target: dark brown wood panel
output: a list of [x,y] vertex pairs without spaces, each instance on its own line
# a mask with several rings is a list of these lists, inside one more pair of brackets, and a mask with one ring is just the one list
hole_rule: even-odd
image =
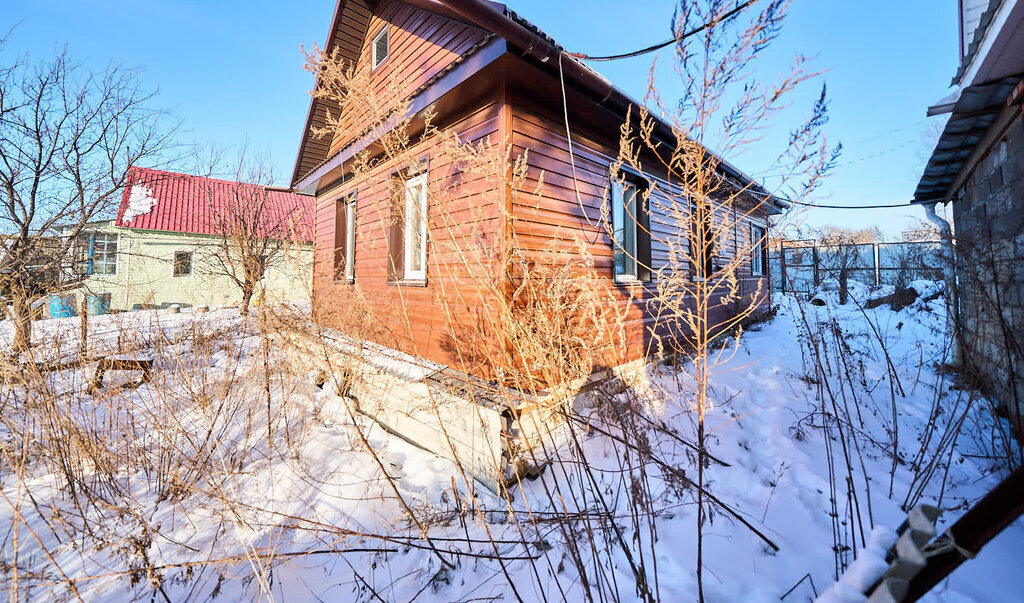
[[[356,64],[356,70],[371,70],[371,40],[386,25],[389,29],[389,56],[370,76],[370,82],[379,98],[392,102],[406,98],[485,39],[487,33],[467,25],[395,0],[383,0],[376,8],[364,33]],[[341,129],[330,143],[330,154],[334,153],[365,132],[372,122],[372,117],[365,107],[342,107],[341,114]]]

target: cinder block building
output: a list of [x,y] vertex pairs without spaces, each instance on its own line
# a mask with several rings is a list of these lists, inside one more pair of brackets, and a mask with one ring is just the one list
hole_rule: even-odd
[[1024,434],[1024,203],[1024,3],[1018,0],[960,0],[960,64],[953,80],[952,93],[927,111],[929,115],[949,114],[949,118],[917,188],[914,202],[931,205],[951,203],[955,227],[957,283],[964,368],[987,392],[1001,402],[1016,425],[1019,434]]

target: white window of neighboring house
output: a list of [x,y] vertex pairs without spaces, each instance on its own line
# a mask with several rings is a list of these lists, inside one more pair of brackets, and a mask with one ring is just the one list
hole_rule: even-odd
[[403,253],[404,259],[404,278],[408,280],[426,280],[427,230],[427,176],[425,172],[406,180],[405,202],[404,247]]
[[267,277],[268,257],[265,253],[257,258],[257,269],[260,276],[259,280],[264,281]]
[[751,257],[751,270],[754,275],[764,275],[767,261],[766,259],[767,253],[767,243],[766,239],[767,231],[765,228],[758,226],[752,226],[751,233],[752,238]]
[[104,275],[111,276],[117,274],[118,234],[113,233],[84,233],[79,235],[76,247],[76,270],[79,275]]
[[175,251],[173,257],[173,264],[172,273],[174,277],[187,277],[192,275],[193,271],[193,252],[189,251]]
[[371,50],[372,56],[372,70],[378,67],[387,59],[389,52],[389,31],[387,26],[386,26],[374,37]]

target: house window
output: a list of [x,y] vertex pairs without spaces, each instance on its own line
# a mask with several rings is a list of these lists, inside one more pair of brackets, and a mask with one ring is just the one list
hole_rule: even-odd
[[117,275],[118,234],[112,233],[85,233],[79,236],[76,246],[76,272],[81,275]]
[[373,69],[377,68],[385,61],[388,56],[389,50],[389,34],[388,27],[386,26],[374,37],[371,50],[372,54],[372,61]]
[[351,191],[340,198],[336,203],[335,242],[335,280],[343,280],[350,281],[354,280],[355,254],[356,208],[356,191]]
[[762,276],[766,274],[766,268],[768,263],[767,232],[766,228],[754,225],[751,230],[752,243],[751,252],[751,266],[752,274]]
[[425,282],[427,263],[427,209],[428,195],[426,162],[419,162],[412,168],[395,174],[392,180],[391,211],[388,241],[389,253],[388,278],[389,282],[409,281],[416,282]]
[[189,251],[175,251],[173,258],[173,277],[184,277],[191,276],[193,271],[193,252]]
[[696,201],[691,201],[691,222],[690,255],[696,278],[708,278],[719,270],[717,237],[722,233],[716,233],[712,214],[714,209],[710,200],[701,204]]
[[426,275],[427,227],[426,213],[427,209],[427,173],[422,173],[407,180],[405,195],[405,233],[404,250],[405,266],[404,277],[408,280],[425,280]]
[[614,256],[613,263],[613,271],[615,282],[643,281],[650,280],[650,244],[649,217],[644,201],[644,193],[648,185],[640,178],[630,173],[622,173],[612,178],[611,195]]

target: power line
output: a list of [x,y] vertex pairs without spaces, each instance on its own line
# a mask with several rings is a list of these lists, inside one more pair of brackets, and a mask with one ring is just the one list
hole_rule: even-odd
[[[662,49],[670,45],[681,41],[732,17],[754,4],[757,0],[747,0],[721,16],[703,24],[701,26],[665,41],[636,51],[621,54],[596,57],[584,54],[565,51],[561,53],[578,60],[597,61],[611,61],[639,56]],[[911,207],[911,203],[907,202],[895,204],[879,204],[860,206],[850,206],[828,205],[787,200],[787,203],[813,208],[849,210],[866,209],[877,209]],[[567,111],[564,78],[562,74],[560,55],[559,60],[560,79],[562,84],[563,106],[565,113],[567,134],[569,138],[569,145],[570,161],[574,163],[572,144]],[[854,163],[897,149],[910,143],[903,143],[892,148],[849,162]],[[916,123],[871,137],[862,142],[913,127]],[[574,183],[576,181],[574,168]],[[577,189],[577,198],[579,193]]]
[[799,205],[807,207],[830,209],[842,209],[846,210],[869,209],[898,208],[912,207],[913,204],[910,201],[896,204],[881,204],[856,206],[822,205],[824,204],[808,203],[791,200],[786,200],[787,203]]
[[564,52],[566,55],[579,60],[596,61],[609,61],[635,57],[656,51],[683,40],[728,19],[744,10],[759,0],[747,0],[747,1],[724,14],[692,30],[660,43],[635,51],[621,54],[595,57],[580,53]]

